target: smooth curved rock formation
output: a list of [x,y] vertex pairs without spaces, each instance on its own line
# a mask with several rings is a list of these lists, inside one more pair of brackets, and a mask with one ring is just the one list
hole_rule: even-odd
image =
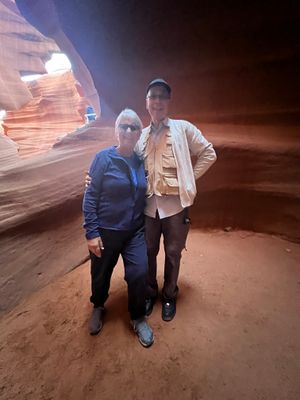
[[18,146],[15,142],[5,135],[1,133],[0,134],[0,150],[1,148],[0,155],[0,172],[4,167],[8,168],[13,166],[17,164],[19,160],[18,147]]
[[33,98],[26,105],[15,111],[8,111],[4,119],[3,125],[5,134],[18,144],[20,157],[28,157],[48,151],[56,141],[58,137],[73,131],[78,127],[84,125],[85,121],[84,116],[86,107],[88,103],[84,97],[81,97],[78,91],[78,85],[71,71],[62,74],[58,73],[49,75],[45,75],[34,81],[28,82],[28,87]]
[[[58,52],[65,51],[71,61],[73,73],[81,86],[82,92],[82,96],[86,97],[88,104],[92,105],[97,115],[101,115],[99,97],[89,70],[69,39],[61,29],[53,7],[51,1],[27,2],[24,6],[31,7],[38,13],[42,13],[45,19],[38,30],[28,23],[20,13],[14,1],[10,0],[0,0],[0,30],[2,50],[0,61],[0,69],[1,73],[0,82],[0,109],[11,110],[17,110],[27,104],[32,98],[31,93],[28,87],[20,78],[21,74],[46,74],[45,62],[50,59],[53,52]],[[45,32],[46,37],[40,32]]]
[[20,160],[13,165],[3,166],[0,171],[0,255],[0,288],[1,296],[0,313],[11,308],[30,293],[71,269],[87,256],[86,246],[82,228],[81,203],[84,187],[84,172],[89,166],[96,151],[113,143],[115,139],[113,129],[102,126],[99,121],[83,128],[72,135],[68,135],[63,139],[62,144],[45,154],[36,156],[25,160]]
[[212,171],[208,172],[197,184],[200,197],[193,210],[196,226],[211,228],[217,228],[242,229],[259,232],[267,232],[271,234],[278,234],[292,241],[300,242],[300,143],[298,139],[298,127],[284,127],[285,139],[282,141],[282,127],[260,125],[256,126],[246,126],[223,124],[225,125],[204,125],[217,149],[218,159]]
[[20,73],[35,74],[43,74],[47,73],[44,63],[51,58],[51,53],[60,51],[58,47],[53,40],[45,37],[39,31],[29,24],[20,14],[14,2],[10,0],[0,0],[0,28],[1,46],[0,69],[1,73],[0,78],[0,109],[11,110],[17,110],[33,98],[27,86],[21,79]]
[[[52,38],[63,52],[67,55],[72,65],[72,70],[77,80],[80,82],[84,97],[93,108],[97,116],[99,117],[101,113],[99,96],[94,84],[92,77],[89,70],[71,42],[61,27],[59,18],[54,3],[50,0],[34,0],[30,2],[17,1],[18,4],[24,16],[45,35]],[[66,3],[68,8],[70,9],[75,5]]]

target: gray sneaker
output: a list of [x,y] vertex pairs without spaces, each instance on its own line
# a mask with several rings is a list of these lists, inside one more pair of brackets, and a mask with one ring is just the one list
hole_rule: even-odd
[[153,344],[154,340],[153,332],[152,330],[146,321],[144,317],[141,318],[136,320],[131,320],[133,328],[137,335],[140,343],[145,347],[149,347]]
[[103,326],[103,318],[104,308],[102,307],[95,307],[97,308],[93,308],[92,314],[89,325],[89,330],[91,335],[95,335],[99,333]]

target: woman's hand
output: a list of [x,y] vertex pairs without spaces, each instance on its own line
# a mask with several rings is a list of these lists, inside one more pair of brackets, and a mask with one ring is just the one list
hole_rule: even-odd
[[102,252],[104,249],[103,243],[101,239],[101,237],[98,237],[93,239],[87,240],[88,249],[95,255],[100,258],[102,256]]
[[92,179],[90,175],[89,176],[89,171],[86,171],[85,182],[85,188],[87,188],[91,183]]

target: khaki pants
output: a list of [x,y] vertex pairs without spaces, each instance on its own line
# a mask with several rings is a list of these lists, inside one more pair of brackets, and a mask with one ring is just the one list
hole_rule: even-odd
[[182,251],[185,247],[187,237],[189,229],[189,222],[186,208],[183,211],[170,217],[168,217],[160,220],[157,212],[156,217],[157,218],[145,217],[145,229],[147,246],[148,262],[149,267],[148,274],[148,287],[147,291],[148,297],[156,298],[158,296],[157,271],[157,260],[156,260],[160,245],[160,237],[163,236],[164,249],[165,253],[164,278],[164,283],[162,291],[163,300],[175,299],[178,291],[177,283],[178,279],[181,256]]

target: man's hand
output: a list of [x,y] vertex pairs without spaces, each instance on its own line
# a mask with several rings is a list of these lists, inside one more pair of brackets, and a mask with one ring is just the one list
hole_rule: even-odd
[[91,183],[92,179],[90,175],[89,176],[89,171],[86,171],[85,182],[85,188],[87,188]]
[[101,237],[98,237],[93,239],[87,240],[87,243],[89,251],[90,251],[98,257],[100,258],[102,256],[102,252],[104,249],[103,243],[102,242]]

